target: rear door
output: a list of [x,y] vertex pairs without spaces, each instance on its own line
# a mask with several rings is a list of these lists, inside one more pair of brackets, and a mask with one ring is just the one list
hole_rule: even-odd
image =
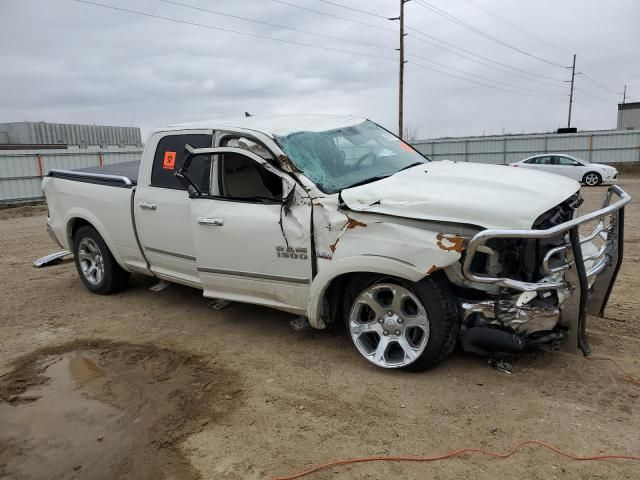
[[[193,241],[190,214],[191,203],[186,190],[175,177],[175,172],[182,164],[186,156],[185,148],[186,144],[196,147],[210,147],[212,143],[212,132],[203,131],[199,132],[160,134],[149,141],[149,148],[155,148],[151,169],[146,162],[146,171],[141,171],[135,198],[134,212],[139,235],[143,249],[154,273],[162,278],[194,286],[200,286],[200,278],[197,270],[195,249]],[[209,183],[209,164],[194,165],[192,173],[199,183],[207,188]]]
[[289,177],[255,154],[238,148],[221,147],[209,150],[207,155],[212,163],[213,177],[218,179],[205,196],[191,198],[191,221],[199,274],[205,296],[267,305],[296,313],[306,313],[312,272],[311,237],[311,204],[308,195]]
[[555,172],[554,171],[554,161],[553,156],[547,155],[542,156],[534,157],[531,167],[537,170],[544,171],[551,173]]
[[553,162],[552,158],[547,155],[542,155],[538,157],[532,157],[518,164],[521,167],[526,168],[530,168],[534,170],[541,170],[547,172],[552,172]]
[[562,156],[556,156],[556,161],[554,167],[554,172],[560,175],[571,178],[577,181],[581,181],[584,174],[584,166],[579,162],[568,157]]

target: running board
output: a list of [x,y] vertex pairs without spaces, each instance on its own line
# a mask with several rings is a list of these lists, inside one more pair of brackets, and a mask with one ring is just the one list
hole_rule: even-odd
[[35,267],[39,268],[60,262],[66,256],[71,254],[71,252],[67,250],[63,250],[61,251],[44,256],[34,261],[33,264]]

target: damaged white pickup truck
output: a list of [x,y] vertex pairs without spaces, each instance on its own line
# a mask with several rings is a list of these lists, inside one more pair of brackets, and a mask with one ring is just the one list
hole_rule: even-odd
[[[355,117],[297,116],[246,119],[228,122],[208,122],[162,128],[150,134],[140,162],[73,171],[52,170],[42,183],[49,209],[48,228],[56,242],[72,251],[80,278],[91,292],[106,294],[124,288],[132,272],[201,289],[206,297],[265,305],[307,317],[314,328],[343,323],[359,354],[379,367],[422,370],[440,363],[459,341],[465,350],[486,354],[563,346],[589,354],[585,333],[586,313],[602,315],[622,260],[624,206],[631,198],[618,186],[610,186],[601,209],[577,218],[576,212],[582,201],[578,182],[548,173],[471,163],[432,162],[392,134],[370,121]],[[578,228],[586,222],[593,230],[581,237]]]

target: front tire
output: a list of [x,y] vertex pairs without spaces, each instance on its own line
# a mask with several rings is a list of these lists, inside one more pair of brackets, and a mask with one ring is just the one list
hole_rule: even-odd
[[78,229],[73,238],[74,258],[77,271],[86,288],[93,293],[105,295],[122,290],[127,286],[130,274],[118,264],[100,235],[93,227],[86,225]]
[[597,186],[601,184],[602,182],[602,178],[600,174],[596,172],[589,172],[584,175],[583,179],[583,183],[588,186]]
[[358,352],[370,362],[382,368],[395,368],[410,371],[422,371],[436,366],[453,350],[460,328],[458,317],[457,305],[450,287],[445,278],[438,275],[432,275],[416,283],[408,282],[393,278],[379,278],[350,285],[349,306],[346,317],[347,329]]

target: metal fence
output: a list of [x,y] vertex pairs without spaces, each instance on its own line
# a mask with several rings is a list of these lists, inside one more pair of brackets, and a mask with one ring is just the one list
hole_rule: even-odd
[[92,145],[106,147],[111,145],[120,147],[131,146],[139,147],[142,145],[140,127],[129,127],[94,125],[65,124],[42,122],[25,122],[0,123],[0,135],[0,143],[25,144],[39,145],[50,144],[78,145],[84,147]]
[[140,159],[142,148],[119,148],[115,147],[102,149],[32,150],[12,150],[0,151],[0,203],[14,203],[40,200],[44,197],[41,188],[42,177],[52,169],[72,169],[126,162]]
[[[518,161],[535,154],[552,152],[572,154],[590,162],[621,164],[640,163],[640,131],[607,130],[603,131],[582,132],[575,134],[548,134],[514,135],[456,138],[445,138],[412,142],[416,148],[434,160],[448,159],[457,161],[502,164]],[[140,159],[142,149],[135,147],[109,147],[105,148],[72,148],[64,150],[0,150],[0,203],[9,203],[38,200],[43,198],[40,179],[52,168],[71,169],[125,162]]]
[[516,162],[539,153],[563,153],[570,154],[587,161],[595,163],[620,164],[640,163],[640,131],[607,130],[601,131],[582,132],[574,134],[531,134],[477,137],[445,138],[411,142],[417,149],[434,160],[450,159],[455,161],[500,164]]

